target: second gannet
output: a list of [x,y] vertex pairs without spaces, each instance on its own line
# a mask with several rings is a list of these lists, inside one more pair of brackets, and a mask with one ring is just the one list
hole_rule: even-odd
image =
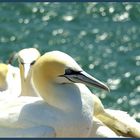
[[19,96],[38,96],[40,95],[36,95],[38,94],[36,93],[32,84],[32,77],[31,79],[32,71],[32,67],[33,65],[40,56],[40,52],[35,48],[25,48],[27,49],[23,49],[18,52],[18,59],[20,71],[21,83],[21,95]]
[[13,97],[18,97],[16,96],[20,95],[21,90],[20,79],[20,75],[19,70],[18,68],[13,66],[10,64],[8,64],[0,63],[0,97],[2,100],[2,97],[6,97],[7,99],[6,95]]
[[[94,120],[93,113],[94,104],[92,94],[89,90],[84,84],[94,85],[103,89],[108,90],[108,87],[82,70],[80,66],[69,56],[61,52],[53,51],[54,52],[47,53],[40,57],[35,64],[32,69],[32,73],[33,83],[38,93],[42,97],[28,97],[24,96],[9,100],[5,100],[2,102],[0,102],[0,136],[8,137],[14,135],[16,137],[24,135],[24,137],[28,136],[29,134],[27,130],[34,134],[33,128],[37,130],[41,127],[46,128],[47,135],[43,134],[46,136],[67,137],[89,137],[90,132],[93,127],[95,128],[95,132],[100,127],[102,123],[99,124],[98,118]],[[111,136],[116,136],[112,131]],[[101,133],[95,133],[94,137]],[[16,132],[17,128],[19,130],[17,134]],[[4,130],[8,131],[6,134]]]

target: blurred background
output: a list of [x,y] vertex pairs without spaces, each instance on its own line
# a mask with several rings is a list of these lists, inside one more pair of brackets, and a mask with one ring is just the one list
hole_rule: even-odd
[[[109,108],[120,109],[126,111],[140,121],[140,3],[111,3],[0,3],[0,61],[6,63],[12,53],[20,50],[24,48],[35,47],[39,49],[42,54],[48,51],[59,50],[69,54],[81,65],[83,69],[95,77],[108,84],[111,90],[110,93],[91,87],[90,88],[94,94],[98,95],[102,101],[105,107]],[[14,65],[18,65],[16,61]]]

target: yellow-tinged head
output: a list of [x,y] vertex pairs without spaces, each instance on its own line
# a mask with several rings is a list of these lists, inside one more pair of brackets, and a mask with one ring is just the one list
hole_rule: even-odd
[[0,90],[5,90],[7,87],[6,81],[8,70],[8,65],[4,64],[5,63],[0,63]]
[[105,90],[109,90],[109,88],[104,84],[90,75],[85,72],[76,62],[73,58],[66,54],[62,52],[58,51],[51,51],[53,52],[48,52],[46,53],[38,59],[33,68],[33,81],[37,89],[40,90],[41,85],[45,84],[54,83],[58,84],[75,83],[82,83],[86,85],[90,85],[95,86],[101,88]]
[[39,75],[43,75],[43,78],[45,75],[48,80],[53,80],[61,75],[64,75],[66,69],[70,69],[74,71],[82,71],[81,67],[68,55],[62,52],[56,51],[51,51],[53,52],[48,52],[44,54],[44,55],[40,57],[34,66],[34,71],[39,71]]
[[24,77],[25,80],[30,72],[32,66],[40,56],[40,52],[35,48],[27,48],[25,49],[21,49],[23,50],[19,51],[18,56],[19,65],[20,69],[21,77]]

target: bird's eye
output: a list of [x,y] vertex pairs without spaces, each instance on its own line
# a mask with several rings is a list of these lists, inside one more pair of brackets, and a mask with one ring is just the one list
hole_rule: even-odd
[[66,69],[65,72],[65,74],[69,75],[72,74],[72,70],[70,69]]
[[65,71],[65,75],[69,75],[78,74],[81,72],[79,71],[75,71],[71,69],[66,69]]
[[31,64],[30,62],[30,65],[35,65],[33,64],[37,61],[34,60]]

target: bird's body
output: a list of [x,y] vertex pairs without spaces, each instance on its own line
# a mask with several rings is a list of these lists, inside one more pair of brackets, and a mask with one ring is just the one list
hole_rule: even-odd
[[[92,116],[93,112],[91,107],[89,106],[93,106],[93,102],[90,97],[86,97],[90,95],[83,93],[79,99],[79,95],[71,95],[73,94],[68,95],[70,99],[69,98],[69,102],[71,106],[71,108],[64,108],[67,110],[63,110],[56,107],[54,107],[48,104],[38,97],[20,97],[16,99],[10,100],[5,100],[2,102],[0,102],[0,129],[1,131],[1,127],[16,128],[32,128],[42,126],[48,126],[52,128],[54,128],[55,132],[54,132],[57,137],[88,137],[89,132],[91,127],[92,127]],[[71,104],[71,99],[73,100],[73,104]],[[78,90],[77,94],[81,93]],[[0,136],[4,136],[1,134],[0,132]],[[83,98],[82,100],[80,99]]]
[[0,63],[0,97],[3,98],[1,97],[5,98],[7,96],[16,97],[20,95],[21,91],[20,75],[19,68],[13,66],[9,64]]

